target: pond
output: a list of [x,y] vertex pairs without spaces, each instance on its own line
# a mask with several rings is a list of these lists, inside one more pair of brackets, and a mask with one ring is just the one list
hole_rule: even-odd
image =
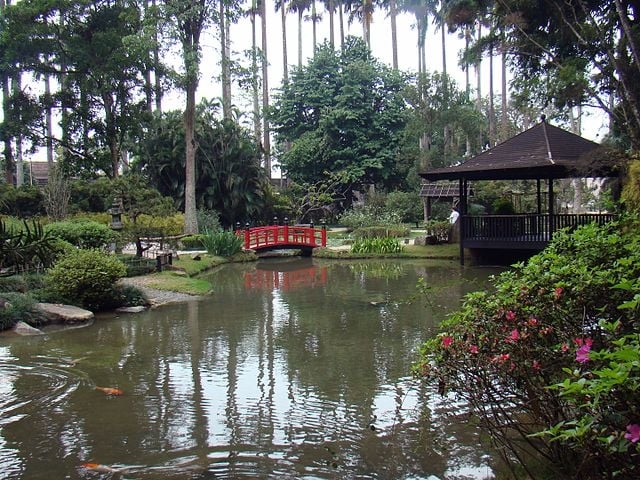
[[[209,274],[215,290],[208,297],[132,315],[101,315],[92,326],[33,337],[0,338],[0,479],[218,479],[267,478],[290,479],[492,479],[500,469],[497,455],[453,397],[442,397],[410,375],[420,344],[432,334],[445,313],[457,307],[464,292],[483,288],[493,270],[460,267],[456,262],[410,261],[322,261],[315,258],[266,259],[250,265],[227,265]],[[123,395],[110,395],[95,387],[120,389]],[[428,294],[418,294],[416,286],[422,277]]]

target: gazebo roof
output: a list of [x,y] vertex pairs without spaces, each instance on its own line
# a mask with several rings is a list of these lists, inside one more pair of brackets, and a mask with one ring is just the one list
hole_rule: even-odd
[[563,178],[598,176],[610,176],[612,168],[601,165],[605,155],[600,145],[575,134],[549,124],[543,119],[540,123],[492,148],[455,166],[431,169],[419,175],[429,181],[464,179],[473,180],[530,179]]
[[421,186],[420,197],[441,198],[459,198],[459,184],[456,182],[430,182],[432,183],[423,182]]

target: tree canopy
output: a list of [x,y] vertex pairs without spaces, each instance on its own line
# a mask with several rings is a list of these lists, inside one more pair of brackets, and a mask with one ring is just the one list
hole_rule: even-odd
[[349,37],[341,51],[336,51],[328,44],[321,45],[307,65],[294,71],[289,81],[275,98],[271,114],[281,154],[281,165],[287,176],[294,181],[314,183],[326,177],[327,173],[344,173],[347,180],[355,185],[374,184],[389,187],[400,182],[397,173],[396,162],[407,117],[403,91],[407,77],[381,64],[373,58],[368,48],[361,39]]

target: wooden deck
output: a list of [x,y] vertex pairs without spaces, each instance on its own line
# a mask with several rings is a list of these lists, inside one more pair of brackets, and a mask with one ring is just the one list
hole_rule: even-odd
[[461,242],[461,248],[478,249],[506,249],[529,250],[542,250],[549,242],[554,232],[564,228],[572,228],[591,223],[602,225],[615,219],[613,214],[557,214],[553,215],[543,214],[526,214],[524,215],[491,215],[473,216],[465,215],[461,216],[460,234]]

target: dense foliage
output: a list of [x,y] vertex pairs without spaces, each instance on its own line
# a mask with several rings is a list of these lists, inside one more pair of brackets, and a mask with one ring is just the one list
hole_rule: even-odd
[[544,472],[531,467],[530,458],[535,457],[549,461],[559,473],[574,478],[631,478],[640,460],[640,416],[636,390],[640,377],[638,349],[640,281],[640,221],[632,219],[602,227],[586,226],[572,233],[559,232],[544,252],[502,274],[495,280],[493,291],[478,292],[466,296],[462,309],[442,323],[440,335],[425,344],[417,372],[438,383],[442,392],[450,392],[467,401],[472,411],[498,444],[519,460],[532,478],[544,478]]
[[94,310],[100,310],[113,305],[118,294],[115,281],[126,275],[126,266],[114,256],[99,250],[93,250],[76,250],[69,252],[60,258],[56,263],[47,273],[47,284],[49,289],[53,294],[57,294],[59,299],[71,304]]
[[315,183],[325,177],[326,172],[347,174],[345,181],[356,185],[379,184],[387,187],[402,185],[404,180],[398,173],[396,162],[400,146],[402,131],[406,123],[406,107],[403,95],[406,77],[376,61],[363,41],[350,36],[342,50],[336,51],[328,44],[320,46],[308,64],[294,71],[290,80],[275,99],[271,115],[282,154],[280,158],[283,170],[289,178],[297,182]]
[[[227,227],[257,217],[264,204],[265,178],[264,170],[260,165],[260,153],[249,131],[232,121],[217,119],[214,105],[204,102],[199,105],[196,120],[196,129],[198,144],[195,160],[196,176],[196,200],[199,209],[215,210],[220,213],[220,222]],[[157,187],[161,194],[175,199],[177,208],[183,208],[185,184],[184,129],[182,112],[172,111],[155,118],[144,141],[139,147],[139,160],[136,166],[146,174]]]
[[393,254],[402,252],[403,248],[398,239],[393,237],[365,237],[354,241],[351,247],[350,252],[358,254]]
[[227,257],[234,255],[242,250],[243,242],[243,237],[238,236],[232,231],[216,231],[212,232],[207,232],[200,236],[201,242],[204,247],[210,255],[213,255]]
[[45,231],[54,237],[59,238],[75,246],[86,249],[99,248],[105,248],[116,239],[116,233],[108,226],[98,222],[78,219],[80,220],[74,220],[51,223],[45,226]]

